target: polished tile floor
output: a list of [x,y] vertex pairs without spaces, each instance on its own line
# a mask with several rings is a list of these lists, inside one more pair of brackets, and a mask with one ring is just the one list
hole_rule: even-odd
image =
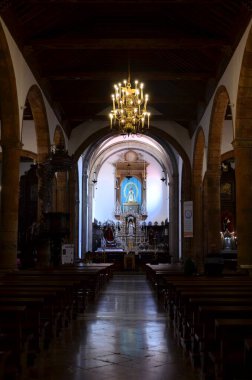
[[53,380],[142,380],[193,380],[198,379],[197,373],[192,369],[188,358],[184,357],[174,338],[165,314],[159,307],[144,274],[115,274],[96,302],[88,307],[85,314],[79,316],[77,320],[61,334],[47,353],[41,356],[36,366],[29,373],[26,379]]

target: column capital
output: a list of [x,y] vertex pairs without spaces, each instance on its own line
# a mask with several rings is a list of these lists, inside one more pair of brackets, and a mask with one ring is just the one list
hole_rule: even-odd
[[235,138],[232,143],[232,144],[235,150],[236,147],[237,148],[252,148],[252,139],[244,138]]
[[7,150],[12,149],[21,150],[23,146],[23,143],[22,142],[18,140],[14,141],[6,141],[0,140],[0,145],[2,148],[2,150]]

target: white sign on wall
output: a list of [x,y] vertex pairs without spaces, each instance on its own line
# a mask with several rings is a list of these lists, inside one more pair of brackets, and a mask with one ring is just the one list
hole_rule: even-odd
[[193,237],[193,202],[191,201],[185,201],[184,204],[184,237]]
[[63,244],[62,246],[61,259],[61,263],[64,264],[73,264],[74,260],[74,245],[72,244]]

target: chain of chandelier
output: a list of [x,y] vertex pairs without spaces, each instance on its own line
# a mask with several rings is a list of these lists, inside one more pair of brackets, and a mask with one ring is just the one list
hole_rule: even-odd
[[124,80],[123,84],[119,83],[114,85],[114,94],[111,95],[112,97],[113,108],[109,114],[110,122],[110,129],[116,129],[124,136],[128,135],[128,136],[142,133],[149,128],[150,116],[150,112],[147,111],[147,103],[149,99],[148,93],[144,95],[143,91],[144,83],[139,83],[136,79],[135,84],[135,88],[131,88],[130,77],[129,75],[128,81]]

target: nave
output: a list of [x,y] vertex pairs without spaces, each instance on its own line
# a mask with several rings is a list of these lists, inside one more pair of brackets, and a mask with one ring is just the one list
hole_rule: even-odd
[[40,356],[38,362],[29,372],[26,379],[53,380],[78,380],[82,379],[95,380],[137,380],[141,379],[150,380],[193,380],[198,378],[197,374],[193,371],[188,359],[184,357],[173,336],[172,331],[168,324],[166,313],[159,307],[155,296],[144,274],[129,274],[115,274],[94,303],[89,305],[87,310],[82,314],[65,330],[61,334],[53,343],[48,352]]

